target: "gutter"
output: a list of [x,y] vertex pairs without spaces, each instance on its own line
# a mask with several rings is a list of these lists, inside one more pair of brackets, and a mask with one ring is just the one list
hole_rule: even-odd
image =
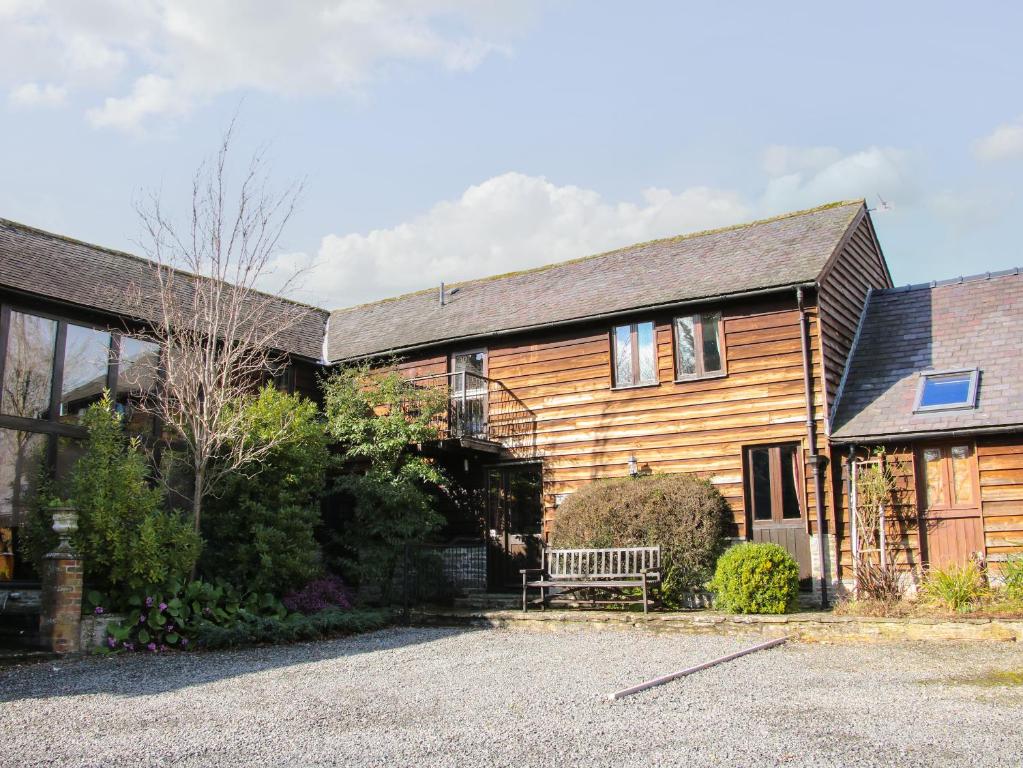
[[802,361],[806,407],[806,425],[809,456],[806,462],[812,466],[815,500],[816,523],[818,538],[818,553],[821,572],[821,608],[828,608],[827,570],[825,530],[825,518],[823,496],[823,481],[821,467],[824,457],[819,454],[817,444],[816,424],[814,416],[814,396],[812,382],[812,370],[810,356],[810,344],[809,325],[804,302],[803,287],[796,287],[796,298],[799,315]]
[[445,345],[454,342],[462,343],[509,336],[534,331],[589,323],[604,320],[630,316],[647,311],[663,311],[722,301],[728,301],[784,293],[794,289],[798,291],[817,288],[817,282],[802,282],[746,291],[712,295],[696,298],[658,304],[643,305],[629,308],[563,320],[532,324],[473,334],[447,337],[402,347],[396,347],[364,354],[328,360],[329,364],[351,363],[379,358],[399,355]]
[[991,427],[962,428],[949,430],[939,430],[873,435],[860,435],[841,438],[832,436],[831,442],[838,445],[856,446],[886,442],[901,442],[922,439],[967,438],[971,436],[1009,434],[1023,432],[1023,423]]

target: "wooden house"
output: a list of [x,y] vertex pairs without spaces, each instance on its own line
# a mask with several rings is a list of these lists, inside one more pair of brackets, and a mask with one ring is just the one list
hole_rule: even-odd
[[[861,462],[884,460],[897,483],[897,513],[887,523],[886,535],[896,539],[899,558],[910,578],[920,575],[920,566],[943,566],[975,559],[992,563],[991,573],[997,577],[999,563],[1023,549],[1023,357],[1018,349],[1023,335],[1023,277],[1018,270],[872,292],[863,315],[845,379],[841,385],[831,437],[836,462],[840,458],[847,481]],[[852,572],[853,495],[847,483],[838,488],[840,529],[850,533],[842,538],[843,571]]]
[[835,482],[831,475],[828,422],[868,291],[890,287],[891,279],[864,203],[850,201],[734,227],[644,243],[603,254],[517,273],[452,285],[331,313],[327,346],[329,363],[398,357],[404,374],[424,384],[443,382],[451,395],[445,447],[464,469],[469,482],[486,489],[490,542],[506,556],[509,580],[534,553],[567,494],[596,479],[651,472],[693,472],[709,478],[732,504],[735,537],[782,544],[797,558],[805,583],[832,589],[835,578]]
[[[425,446],[471,494],[493,559],[493,584],[500,586],[537,552],[565,497],[596,479],[649,473],[693,472],[711,480],[731,504],[736,539],[778,542],[796,557],[805,584],[824,598],[852,584],[851,475],[883,445],[901,469],[907,507],[895,532],[905,564],[943,563],[981,554],[993,562],[1023,548],[1023,370],[1015,347],[1023,326],[1018,273],[895,290],[867,208],[853,200],[738,226],[659,240],[522,272],[449,285],[333,312],[313,309],[287,342],[293,368],[280,384],[315,396],[315,370],[365,360],[397,368],[419,386],[443,387],[450,404],[437,445]],[[134,257],[0,219],[0,532],[12,538],[39,460],[58,475],[69,466],[80,431],[71,415],[106,386],[123,399],[119,371],[147,352],[117,332],[134,318],[123,293],[153,266]],[[942,403],[966,386],[964,403]]]

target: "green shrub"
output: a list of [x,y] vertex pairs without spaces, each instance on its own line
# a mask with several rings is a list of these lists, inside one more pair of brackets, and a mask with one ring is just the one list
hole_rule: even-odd
[[278,436],[282,424],[289,424],[286,438],[271,449],[258,463],[258,471],[235,473],[227,477],[215,496],[207,500],[202,525],[206,546],[199,568],[205,577],[225,581],[256,591],[283,595],[316,577],[322,570],[321,553],[313,533],[320,522],[320,502],[329,460],[328,439],[318,418],[315,404],[301,396],[285,394],[269,386],[261,390],[257,397],[244,405],[244,439],[251,445],[259,445],[267,435]]
[[799,569],[797,563],[785,549],[773,543],[744,543],[727,550],[718,560],[715,574],[710,586],[715,596],[715,606],[722,610],[733,613],[781,614],[792,610],[798,597],[799,585]]
[[336,564],[350,582],[377,588],[383,600],[389,599],[405,544],[422,542],[444,524],[433,495],[446,479],[436,465],[413,448],[438,437],[437,419],[447,405],[443,389],[416,387],[396,372],[382,373],[363,365],[337,371],[323,382],[327,433],[340,443],[343,470],[334,488],[352,502],[350,518],[343,521],[342,539],[336,542]]
[[725,546],[725,539],[732,516],[727,502],[709,481],[690,474],[664,474],[595,481],[572,494],[558,509],[551,535],[552,545],[559,547],[587,547],[660,546],[662,551],[662,599],[669,607],[681,604],[683,593],[700,586],[709,578],[716,559]]
[[102,399],[87,408],[82,422],[87,431],[84,451],[73,467],[66,487],[49,489],[41,494],[30,515],[27,554],[39,566],[44,554],[57,544],[51,528],[52,492],[62,492],[78,511],[78,530],[71,540],[84,561],[86,585],[105,592],[130,592],[184,578],[194,565],[201,549],[201,540],[181,514],[167,509],[163,487],[150,483],[150,468],[136,438],[129,439],[106,391]]
[[1002,574],[1004,581],[1006,592],[1011,599],[1023,601],[1023,556],[1017,555],[1015,556],[1010,556],[1002,568]]
[[281,602],[268,593],[240,593],[228,584],[193,581],[183,585],[173,584],[165,590],[132,594],[122,603],[109,603],[98,593],[91,590],[86,600],[93,613],[100,614],[112,609],[128,614],[126,620],[108,627],[107,651],[157,651],[192,647],[205,626],[231,627],[243,622],[265,619],[283,620],[288,613]]
[[264,643],[280,643],[321,639],[339,635],[366,632],[385,627],[391,620],[390,614],[384,611],[367,609],[353,610],[330,609],[311,615],[291,614],[284,618],[272,617],[248,617],[226,626],[219,626],[212,623],[204,623],[197,633],[196,642],[200,648],[217,649]]
[[974,560],[962,565],[953,564],[942,568],[931,569],[926,575],[921,586],[921,591],[925,600],[951,611],[966,612],[987,597],[989,591],[985,575],[979,565]]

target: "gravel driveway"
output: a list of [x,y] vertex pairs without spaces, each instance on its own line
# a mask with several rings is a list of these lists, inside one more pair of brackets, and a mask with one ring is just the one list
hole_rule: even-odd
[[1023,651],[1010,644],[788,645],[758,653],[615,703],[604,699],[609,691],[753,644],[758,638],[673,635],[589,629],[546,632],[511,630],[396,629],[330,642],[231,652],[93,658],[67,663],[45,663],[0,671],[0,764],[113,766],[170,765],[520,766],[783,765],[791,766],[918,765],[1020,766],[1023,756],[1023,686],[997,684],[997,671],[1023,671]]

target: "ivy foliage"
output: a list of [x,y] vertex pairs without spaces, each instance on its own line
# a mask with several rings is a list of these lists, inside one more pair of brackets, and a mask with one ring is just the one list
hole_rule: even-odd
[[92,588],[113,593],[133,591],[183,578],[190,572],[201,551],[201,540],[187,520],[176,510],[167,510],[164,488],[151,482],[150,469],[137,438],[129,439],[115,410],[108,391],[84,412],[82,423],[87,433],[83,453],[72,468],[69,480],[64,487],[49,486],[41,493],[30,515],[27,542],[30,557],[41,567],[43,556],[57,544],[51,528],[53,507],[63,503],[55,494],[59,491],[78,512],[78,531],[70,540],[84,561],[86,583]]
[[327,433],[339,443],[342,469],[336,482],[336,490],[352,499],[352,515],[344,527],[344,551],[341,564],[354,582],[378,585],[386,596],[405,545],[422,541],[444,524],[435,507],[435,492],[446,480],[437,466],[414,448],[439,437],[438,421],[447,404],[446,391],[440,387],[420,387],[393,371],[378,371],[363,365],[338,370],[323,381]]
[[227,581],[247,589],[281,596],[318,576],[323,568],[320,550],[314,534],[320,522],[320,503],[330,457],[328,441],[314,403],[301,396],[284,393],[268,385],[253,398],[238,405],[243,411],[243,437],[251,446],[277,441],[256,467],[228,475],[207,503],[202,526],[206,547],[200,569],[206,578]]

